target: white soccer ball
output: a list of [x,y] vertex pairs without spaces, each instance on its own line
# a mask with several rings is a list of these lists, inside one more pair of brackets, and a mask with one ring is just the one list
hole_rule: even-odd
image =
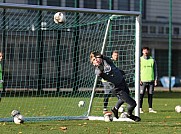
[[14,119],[14,123],[16,124],[20,124],[24,123],[24,117],[21,115],[19,114],[15,116]]
[[66,20],[65,15],[61,12],[57,12],[56,14],[55,12],[54,18],[54,22],[58,24],[59,23],[64,23]]
[[107,122],[112,122],[113,121],[113,117],[111,112],[106,112],[104,115],[104,121]]
[[127,116],[127,112],[122,112],[124,113],[121,113],[120,117],[123,118],[127,118],[128,114]]
[[181,106],[179,105],[178,105],[175,107],[175,111],[178,113],[180,113],[181,111]]
[[13,117],[21,113],[17,110],[13,110],[11,113],[12,118]]
[[123,113],[124,112],[124,108],[122,107],[121,106],[118,110],[118,112]]
[[79,101],[78,106],[80,107],[84,107],[85,106],[85,102],[83,101]]

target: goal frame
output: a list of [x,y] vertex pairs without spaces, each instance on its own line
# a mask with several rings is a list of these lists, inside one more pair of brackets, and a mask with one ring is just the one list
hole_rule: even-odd
[[[113,10],[97,9],[79,8],[63,7],[59,7],[53,6],[55,7],[50,6],[34,5],[19,4],[9,3],[0,3],[0,8],[4,8],[4,9],[8,8],[17,9],[22,9],[41,10],[52,11],[71,12],[88,13],[92,13],[99,14],[97,13],[106,14],[123,15],[132,16],[136,16],[136,25],[135,23],[136,28],[135,39],[136,37],[135,48],[135,88],[135,100],[137,104],[136,108],[135,109],[135,115],[138,116],[140,115],[139,110],[140,104],[139,100],[140,96],[140,88],[139,84],[140,74],[140,55],[141,37],[140,31],[141,21],[141,13],[136,11],[129,11]],[[97,76],[96,76],[94,84],[92,91],[92,93],[88,110],[88,112],[87,116],[89,116],[91,111],[91,105],[93,100],[96,87],[97,83]],[[102,49],[101,53],[105,52],[104,51],[104,49],[106,42],[107,36],[106,34],[108,33],[105,33],[105,35]],[[111,18],[108,21],[108,25],[109,25]],[[110,26],[106,27],[109,28],[109,27]],[[107,32],[109,31],[107,30],[106,30]]]

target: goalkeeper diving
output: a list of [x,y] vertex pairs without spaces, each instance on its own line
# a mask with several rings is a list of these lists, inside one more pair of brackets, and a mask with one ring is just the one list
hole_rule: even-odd
[[[104,94],[104,98],[103,102],[104,100],[103,107],[103,114],[104,114],[108,111],[107,106],[108,108],[108,103],[110,95],[111,95],[111,91],[114,87],[115,86],[111,84],[113,83],[108,82],[107,80],[101,79],[102,84],[103,84]],[[111,59],[114,64],[114,66],[115,64],[117,68],[119,65],[118,58],[119,60],[119,52],[116,50],[115,49],[112,53]],[[123,74],[125,74],[124,71]]]
[[106,80],[114,85],[111,92],[114,95],[118,98],[118,100],[114,107],[111,110],[116,118],[118,119],[119,118],[118,114],[118,110],[124,102],[128,104],[127,111],[127,117],[137,122],[141,120],[142,119],[138,117],[134,115],[133,116],[133,111],[136,106],[137,105],[135,100],[129,96],[129,89],[126,83],[122,73],[114,64],[111,59],[103,55],[98,52],[91,52],[90,55],[90,59],[91,65],[92,63],[95,68],[95,74],[100,77]]

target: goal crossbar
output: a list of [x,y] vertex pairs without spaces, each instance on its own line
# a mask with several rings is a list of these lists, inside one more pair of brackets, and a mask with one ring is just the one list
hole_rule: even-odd
[[71,12],[88,13],[94,13],[109,14],[122,15],[139,16],[141,13],[137,11],[129,11],[113,10],[97,9],[82,8],[78,8],[64,7],[49,6],[37,5],[32,5],[22,4],[6,3],[0,3],[0,8],[5,8],[22,9],[26,9],[39,10],[56,11],[64,11]]

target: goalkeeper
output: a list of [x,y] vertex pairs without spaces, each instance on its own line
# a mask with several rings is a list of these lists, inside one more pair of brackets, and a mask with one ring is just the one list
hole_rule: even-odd
[[[108,110],[107,109],[109,98],[109,96],[111,92],[112,88],[114,88],[112,84],[106,80],[102,79],[101,81],[103,85],[104,91],[104,101],[103,106],[104,104],[103,110],[103,114],[105,114]],[[117,50],[114,50],[112,53],[112,58],[111,59],[116,66],[118,67],[118,60],[119,54]]]
[[136,103],[134,99],[131,98],[129,94],[129,90],[126,83],[122,73],[121,72],[114,64],[111,59],[102,55],[98,52],[91,52],[90,56],[90,60],[93,65],[94,65],[95,69],[95,74],[100,77],[106,80],[114,85],[114,87],[112,90],[112,94],[116,95],[118,99],[117,103],[116,104],[111,110],[114,114],[114,115],[117,119],[119,118],[118,114],[118,110],[121,105],[125,102],[128,104],[128,108],[127,113],[128,113],[127,117],[137,122],[141,120],[139,117],[135,116],[132,114],[135,107],[136,107]]

